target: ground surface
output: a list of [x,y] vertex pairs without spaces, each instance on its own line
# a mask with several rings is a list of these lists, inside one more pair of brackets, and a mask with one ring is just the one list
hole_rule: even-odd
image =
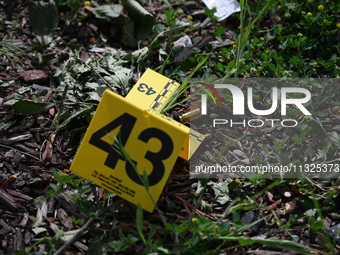
[[[59,23],[47,45],[38,39],[31,25],[27,1],[4,1],[0,10],[0,37],[2,41],[0,54],[0,184],[0,254],[138,254],[155,252],[159,254],[325,254],[338,253],[337,240],[333,239],[339,224],[339,206],[337,174],[325,180],[303,179],[280,180],[274,179],[215,178],[210,180],[190,179],[187,161],[179,158],[157,204],[160,211],[141,215],[137,207],[85,180],[75,177],[69,169],[80,141],[89,123],[102,92],[108,88],[124,97],[148,66],[181,83],[191,74],[208,53],[209,58],[194,76],[204,78],[225,76],[228,65],[236,56],[232,54],[240,23],[237,15],[215,24],[208,20],[204,5],[195,1],[170,5],[148,0],[142,4],[156,20],[154,32],[139,35],[128,26],[126,10],[121,16],[108,19],[94,15],[92,7],[108,4],[103,1],[88,3],[58,1]],[[280,130],[264,128],[253,130],[239,128],[221,131],[217,137],[232,139],[232,143],[223,159],[227,162],[250,160],[265,155],[267,162],[282,161],[303,162],[307,157],[317,163],[339,164],[339,86],[337,82],[321,93],[315,112],[318,120],[306,119],[301,115],[294,113],[296,118],[313,127],[312,131],[300,132],[294,141],[283,142],[294,135]],[[302,45],[298,55],[309,68],[291,59],[279,62],[278,58],[269,59],[266,52],[275,49],[280,52],[279,41],[271,40],[262,51],[259,47],[262,39],[255,38],[244,56],[239,62],[248,62],[238,77],[275,77],[289,74],[333,78],[337,78],[338,35],[334,32],[317,39],[332,44],[322,52],[316,48],[308,49],[330,58],[323,60],[309,52],[309,58],[302,53],[308,45]],[[276,18],[281,15],[279,7],[264,16],[259,26],[278,27]],[[189,50],[175,49],[172,42],[185,34],[189,35],[194,44]],[[189,109],[188,103],[180,103],[165,113],[175,119]],[[211,143],[201,147],[201,153],[218,151],[222,148]],[[216,114],[222,112],[211,101],[208,108]],[[49,22],[44,16],[33,11],[40,23]],[[293,47],[284,49],[287,55],[297,56]],[[267,62],[274,62],[278,68],[274,70]],[[178,101],[189,96],[188,89]],[[225,27],[219,33],[217,27]],[[252,69],[250,63],[258,63]],[[298,23],[301,30],[305,24]],[[333,24],[338,19],[332,16]],[[330,146],[317,147],[326,143]]]

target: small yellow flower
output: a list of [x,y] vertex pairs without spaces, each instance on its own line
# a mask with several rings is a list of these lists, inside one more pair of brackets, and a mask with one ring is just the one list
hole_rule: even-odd
[[233,48],[237,48],[237,45],[235,44],[232,45]]
[[317,64],[319,63],[315,62],[314,61],[313,66],[317,66]]
[[262,41],[264,41],[266,39],[263,37],[258,38]]
[[319,5],[318,8],[319,11],[323,11],[324,10],[324,6],[323,5]]
[[309,118],[309,116],[304,116],[303,119],[308,120]]
[[68,174],[64,172],[63,172],[59,174],[60,177],[64,177],[68,176]]
[[232,45],[236,43],[235,41],[231,41],[231,43]]
[[217,225],[214,226],[215,229],[219,229],[219,226]]
[[285,75],[289,74],[290,73],[286,70],[282,73]]
[[84,4],[86,6],[90,6],[91,4],[91,2],[89,1],[85,1]]
[[308,11],[307,16],[311,16],[310,17],[313,15],[311,14],[313,13],[309,12]]
[[194,217],[194,218],[191,219],[192,222],[197,222],[198,220],[198,219]]
[[190,15],[188,15],[187,18],[189,20],[193,20],[193,17]]
[[236,184],[237,183],[240,183],[241,182],[240,179],[236,178],[238,179],[235,179]]
[[211,9],[211,10],[216,11],[217,9],[216,5],[215,7],[214,5]]
[[302,33],[298,33],[297,35],[298,37],[302,37],[304,35]]
[[239,62],[242,62],[244,60],[240,59],[239,58]]
[[336,25],[339,30],[340,28],[340,23],[336,23],[338,24]]

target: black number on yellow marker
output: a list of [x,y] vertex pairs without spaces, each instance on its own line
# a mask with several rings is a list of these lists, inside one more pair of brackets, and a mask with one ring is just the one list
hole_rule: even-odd
[[139,85],[137,89],[139,91],[146,94],[147,95],[151,95],[156,93],[155,89],[154,91],[153,88],[148,86],[147,84],[143,83],[139,84]]
[[[118,160],[126,161],[126,171],[131,180],[138,184],[143,185],[141,180],[142,176],[138,174],[132,165],[127,160],[123,153],[120,152],[116,149],[120,146],[117,145],[118,141],[123,148],[125,146],[136,122],[137,118],[127,113],[126,112],[91,135],[89,143],[108,153],[108,155],[105,161],[104,165],[113,169],[115,169]],[[144,158],[151,162],[154,167],[148,177],[149,186],[155,185],[161,181],[164,175],[165,169],[163,161],[172,155],[174,145],[170,136],[159,128],[148,128],[139,133],[138,139],[146,143],[153,138],[158,139],[162,145],[160,150],[156,152],[147,151]],[[105,142],[102,138],[107,135],[118,127],[120,128],[117,136],[118,140],[114,140],[112,144]],[[133,160],[135,167],[139,163]]]

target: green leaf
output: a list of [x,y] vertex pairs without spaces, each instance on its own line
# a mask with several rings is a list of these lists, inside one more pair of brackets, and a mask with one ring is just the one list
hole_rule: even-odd
[[324,129],[320,120],[309,117],[309,120],[307,122],[308,126],[310,126],[312,127],[312,131],[318,134],[318,136],[322,139],[329,139],[329,136],[325,129]]
[[215,197],[216,201],[223,205],[224,204],[230,200],[228,182],[228,180],[223,181],[225,182],[220,182],[216,183],[212,181],[209,182],[208,185],[212,185],[213,191],[214,189]]
[[245,238],[239,238],[238,241],[241,245],[250,245],[256,242],[254,241],[256,240]]
[[83,3],[83,1],[78,1],[78,2],[73,4],[70,12],[62,18],[66,19],[65,20],[66,25],[68,25],[77,17],[77,13],[78,13],[80,8],[82,7]]
[[281,163],[279,164],[285,165],[289,165],[290,161],[288,157],[285,153],[278,153],[276,156],[277,160]]
[[331,134],[330,132],[330,136],[329,136],[334,145],[336,145],[339,149],[340,147],[340,138],[339,134],[335,131],[334,130]]
[[24,101],[19,101],[13,104],[12,107],[14,110],[22,113],[29,114],[36,114],[40,113],[45,112],[54,106],[54,104],[52,103],[42,103],[29,101],[25,101],[23,100]]
[[290,58],[290,62],[296,67],[297,67],[299,63],[299,59],[297,58]]
[[209,97],[210,98],[213,100],[214,105],[217,105],[217,100],[216,100],[214,95],[213,94],[210,90],[206,89],[203,87],[201,88],[199,89],[201,89],[203,93],[201,94],[207,94]]
[[92,11],[94,14],[98,19],[111,20],[111,19],[119,17],[123,10],[123,6],[119,4],[112,4],[110,5],[104,5],[98,6],[92,9]]
[[146,10],[135,0],[123,0],[122,3],[129,14],[129,17],[134,21],[134,25],[137,42],[139,40],[143,40],[147,38],[151,32],[154,24],[155,24],[155,18]]
[[[314,254],[314,252],[318,252],[318,250],[306,246],[302,244],[287,240],[274,239],[264,239],[246,238],[253,241],[257,243],[262,244],[267,246],[285,250],[293,251],[299,254],[303,255],[307,255]],[[243,242],[247,242],[249,241],[244,238],[227,236],[218,237],[218,239],[222,240],[233,241],[239,241],[239,239],[244,239],[240,241]]]
[[176,226],[175,227],[175,232],[176,234],[180,234],[186,230],[187,230],[187,227],[186,226],[178,225]]
[[133,63],[137,63],[140,64],[147,56],[149,52],[149,48],[148,47],[144,47],[138,50],[133,51],[131,54],[131,59]]
[[318,150],[317,148],[319,156],[321,158],[322,158],[326,156],[332,145],[332,143],[330,139],[329,138],[325,138],[327,139],[322,140],[320,144],[318,146]]
[[315,216],[317,212],[316,208],[311,208],[313,209],[310,209],[304,212],[304,215],[310,217],[311,217]]
[[169,223],[165,223],[166,230],[167,229],[171,231],[171,232],[175,232],[175,230],[174,225]]
[[146,241],[142,231],[143,225],[143,213],[142,208],[140,204],[138,204],[136,214],[136,224],[137,230],[140,236],[144,243],[145,245],[146,243]]
[[276,68],[274,64],[270,63],[268,67],[272,72],[276,74]]
[[98,83],[94,82],[87,82],[85,85],[86,88],[95,89],[97,89],[100,85]]
[[150,231],[149,232],[148,239],[151,240],[155,234],[157,230],[157,226],[156,225],[152,225]]
[[67,146],[72,148],[77,147],[78,147],[82,138],[82,137],[85,133],[87,129],[87,127],[79,127],[81,128],[73,129],[70,133],[70,138]]
[[1,122],[0,125],[0,131],[9,129],[12,125],[16,123],[16,120],[12,121],[9,121],[5,123],[6,122]]
[[200,196],[205,190],[206,189],[206,185],[203,184],[203,181],[198,181],[198,183],[196,191],[194,195],[196,197]]
[[35,33],[37,38],[41,44],[49,44],[53,39],[53,31],[57,28],[59,19],[59,15],[57,7],[53,0],[41,1],[36,1],[30,0],[28,4],[29,17],[30,23]]
[[162,255],[163,254],[174,254],[172,252],[167,249],[163,247],[157,247],[157,251],[160,251]]
[[314,254],[310,252],[312,251],[318,251],[316,250],[308,247],[299,243],[293,242],[288,240],[284,240],[266,239],[254,239],[255,242],[272,247],[287,250],[294,251],[298,253],[299,254],[307,255]]
[[59,193],[62,189],[57,185],[53,183],[50,183],[49,185],[52,189],[51,191],[51,189],[47,192],[50,194],[54,194]]
[[114,87],[118,87],[126,91],[129,86],[130,81],[132,77],[131,76],[131,69],[119,66],[117,66],[110,69],[115,75],[105,76],[104,77],[105,80],[110,83],[110,85]]
[[126,24],[124,24],[122,31],[122,36],[121,43],[126,46],[133,48],[137,47],[138,43],[135,37],[135,33],[134,22],[129,22]]
[[58,128],[60,129],[65,127],[72,121],[77,119],[81,117],[90,115],[94,110],[94,108],[93,106],[89,106],[73,114],[68,118],[63,121],[59,126]]

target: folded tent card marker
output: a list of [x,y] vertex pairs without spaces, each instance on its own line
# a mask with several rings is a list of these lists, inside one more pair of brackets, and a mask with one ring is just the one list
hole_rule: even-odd
[[[135,102],[140,107],[156,114],[160,116],[170,122],[179,126],[182,130],[188,134],[179,155],[178,156],[188,161],[192,155],[204,139],[203,135],[174,120],[174,119],[167,117],[161,113],[167,103],[175,93],[178,88],[179,88],[180,84],[148,68],[146,71],[131,90],[125,98],[130,101]],[[150,92],[150,87],[154,92],[156,93]]]
[[[153,71],[149,68],[143,75],[125,98],[109,90],[105,91],[75,157],[70,169],[75,173],[84,178],[90,179],[96,184],[137,205],[138,203],[147,211],[152,212],[171,172],[178,156],[188,160],[203,140],[204,136],[196,132],[176,121],[160,113],[179,86],[176,82]],[[146,184],[144,177],[147,176]]]

